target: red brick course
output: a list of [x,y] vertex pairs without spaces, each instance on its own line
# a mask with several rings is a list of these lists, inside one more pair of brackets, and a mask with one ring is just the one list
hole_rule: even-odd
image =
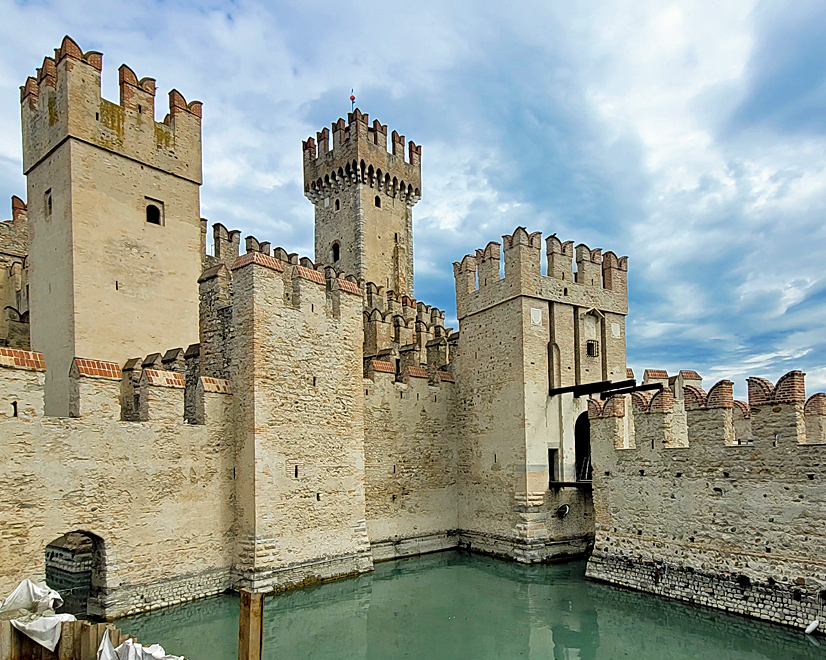
[[341,290],[352,294],[361,296],[362,292],[357,284],[348,280],[340,279],[338,280],[340,289]]
[[813,415],[826,416],[826,394],[822,393],[815,393],[805,403],[804,411],[806,415]]
[[44,357],[42,353],[10,348],[0,348],[0,366],[13,368],[26,369],[37,371],[45,371],[46,367]]
[[644,373],[644,378],[650,378],[661,379],[668,378],[668,374],[666,370],[650,369],[646,369]]
[[796,370],[787,373],[778,380],[775,388],[767,379],[756,377],[747,378],[749,406],[753,407],[763,405],[790,403],[805,403],[805,373]]
[[437,376],[441,382],[446,382],[455,383],[455,379],[454,374],[449,372],[443,371],[437,371]]
[[210,392],[223,393],[227,394],[231,393],[230,384],[228,380],[209,377],[201,377],[201,382],[205,392]]
[[371,360],[371,365],[374,371],[381,372],[391,373],[395,373],[394,365],[392,363],[378,360]]
[[121,367],[116,363],[80,358],[75,357],[74,362],[79,374],[83,376],[103,378],[117,380],[121,380]]
[[273,270],[280,272],[284,271],[283,263],[277,259],[259,252],[249,252],[239,257],[232,266],[230,270],[235,270],[252,263],[264,266]]
[[733,381],[723,380],[716,384],[709,390],[706,404],[708,408],[732,408],[734,404],[733,393]]
[[150,385],[177,388],[185,388],[185,380],[183,374],[177,372],[151,369],[145,369],[143,373]]
[[319,284],[326,284],[326,280],[323,273],[320,272],[313,269],[302,266],[295,266],[297,276],[301,278],[309,280]]

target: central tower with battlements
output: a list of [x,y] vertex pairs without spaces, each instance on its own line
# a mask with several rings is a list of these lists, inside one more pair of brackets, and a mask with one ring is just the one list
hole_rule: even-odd
[[201,269],[201,231],[199,197],[201,178],[201,103],[188,103],[175,89],[169,93],[169,111],[163,122],[155,122],[155,80],[138,77],[126,64],[119,68],[120,102],[115,104],[101,97],[102,54],[83,51],[67,36],[53,58],[46,57],[40,70],[21,87],[24,172],[27,178],[29,233],[31,348],[44,353],[48,369],[46,377],[46,413],[61,416],[69,414],[69,369],[74,357],[91,357],[123,364],[127,359],[152,352],[158,346],[187,346],[198,339],[198,279]]
[[412,208],[421,196],[421,147],[409,141],[407,160],[404,151],[405,137],[393,131],[388,152],[387,127],[376,120],[370,126],[367,115],[357,109],[349,114],[347,124],[342,118],[332,125],[332,145],[327,128],[303,142],[305,194],[315,206],[315,261],[333,266],[338,270],[353,273],[359,278],[406,296],[413,296],[413,255]]

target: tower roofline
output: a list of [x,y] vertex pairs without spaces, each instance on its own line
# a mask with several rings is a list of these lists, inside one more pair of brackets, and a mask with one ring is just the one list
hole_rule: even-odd
[[391,194],[401,191],[408,200],[421,195],[421,146],[409,141],[405,152],[405,137],[394,130],[390,134],[390,141],[388,145],[388,126],[376,120],[369,124],[369,116],[357,108],[348,114],[346,123],[343,117],[332,123],[332,132],[326,127],[303,142],[305,194],[310,195],[311,191],[324,188],[347,179],[355,182],[375,185]]

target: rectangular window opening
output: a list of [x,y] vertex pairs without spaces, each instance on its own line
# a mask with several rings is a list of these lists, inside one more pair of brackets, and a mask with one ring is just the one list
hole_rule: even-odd
[[599,344],[597,340],[588,340],[586,343],[586,353],[588,357],[599,357]]
[[558,454],[559,450],[556,448],[549,448],[548,451],[549,473],[549,478],[550,484],[560,481],[560,477],[558,467]]

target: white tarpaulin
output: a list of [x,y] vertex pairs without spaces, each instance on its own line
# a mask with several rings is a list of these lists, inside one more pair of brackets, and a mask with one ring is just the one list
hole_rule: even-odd
[[49,650],[54,651],[60,640],[63,621],[74,621],[76,616],[69,614],[58,614],[56,615],[30,615],[16,619],[11,620],[11,625],[35,641]]
[[62,605],[64,601],[58,592],[48,587],[45,582],[39,583],[26,579],[15,588],[3,603],[0,612],[15,610],[26,610],[33,613],[41,613],[47,610],[53,610]]
[[0,613],[6,613],[16,612],[20,614],[12,619],[10,624],[41,645],[53,652],[59,642],[63,621],[72,621],[76,618],[70,614],[54,615],[54,608],[59,607],[63,604],[63,600],[57,591],[52,590],[45,583],[36,583],[26,579],[18,585],[0,606]]
[[98,651],[97,660],[185,660],[184,656],[179,656],[167,655],[162,647],[156,644],[145,647],[131,639],[128,639],[117,648],[113,647],[108,630],[106,630],[100,644]]

